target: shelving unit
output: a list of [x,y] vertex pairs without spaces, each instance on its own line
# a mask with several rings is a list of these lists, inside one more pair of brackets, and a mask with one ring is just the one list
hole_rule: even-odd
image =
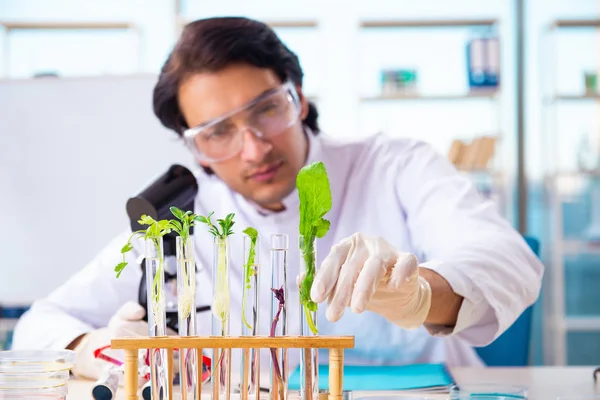
[[462,94],[427,95],[429,94],[422,95],[417,93],[411,94],[412,93],[403,94],[399,93],[397,94],[387,94],[375,96],[365,96],[361,97],[361,102],[384,101],[393,100],[391,101],[402,100],[421,100],[425,101],[430,100],[438,101],[442,100],[445,101],[477,99],[484,99],[495,100],[500,93],[498,90],[473,90],[473,91]]
[[84,21],[46,21],[42,22],[38,21],[34,22],[24,21],[0,21],[0,25],[5,31],[2,42],[2,51],[5,56],[3,68],[5,76],[8,74],[9,66],[9,56],[10,52],[9,43],[9,37],[12,32],[18,30],[51,30],[55,31],[66,30],[70,31],[79,30],[91,30],[116,31],[120,30],[136,32],[138,43],[138,51],[137,60],[138,66],[141,70],[143,61],[141,47],[141,30],[135,24],[124,21],[90,22]]
[[600,242],[591,241],[584,238],[567,238],[564,234],[564,223],[563,206],[570,196],[565,188],[574,188],[582,181],[600,179],[600,173],[574,170],[565,170],[556,162],[565,151],[575,151],[575,149],[559,148],[556,140],[557,132],[558,106],[565,103],[574,104],[600,100],[600,94],[580,93],[558,93],[557,86],[556,66],[559,55],[556,47],[556,37],[561,31],[584,28],[600,29],[600,19],[578,19],[568,20],[562,19],[553,21],[546,32],[545,42],[544,67],[545,88],[543,110],[544,152],[547,156],[546,163],[545,187],[548,209],[546,227],[548,234],[546,273],[545,296],[546,301],[545,308],[548,312],[545,318],[544,358],[547,364],[564,365],[568,363],[568,346],[567,337],[570,332],[600,332],[600,316],[571,316],[566,314],[566,305],[565,284],[566,280],[565,257],[581,254],[600,255]]
[[[265,24],[275,29],[282,28],[314,28],[318,27],[318,21],[314,19],[307,19],[305,20],[262,20]],[[187,24],[194,21],[193,19],[188,19],[184,18],[180,15],[176,16],[178,23],[180,29]]]
[[[363,95],[359,96],[359,106],[364,106],[368,104],[387,104],[398,102],[400,107],[402,102],[457,102],[490,101],[495,109],[495,114],[500,116],[500,101],[502,94],[501,87],[496,88],[478,88],[464,92],[445,94],[435,94],[412,92],[387,94]],[[426,30],[446,28],[493,28],[499,24],[499,19],[489,18],[423,19],[364,19],[359,22],[360,30],[407,29],[419,29]],[[511,189],[508,183],[506,175],[493,168],[480,171],[462,171],[478,183],[485,182],[491,186],[491,198],[499,203],[499,209],[508,215],[509,202],[512,198]],[[499,126],[489,132],[482,132],[481,136],[493,136],[497,139],[495,159],[498,155],[501,144],[502,130]]]
[[458,27],[491,26],[497,24],[498,20],[494,18],[479,18],[475,19],[412,19],[408,20],[396,19],[366,19],[361,21],[360,24],[361,28],[439,28]]

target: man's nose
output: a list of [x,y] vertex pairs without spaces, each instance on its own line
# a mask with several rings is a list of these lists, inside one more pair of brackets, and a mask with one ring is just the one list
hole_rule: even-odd
[[262,161],[272,148],[272,144],[265,140],[260,139],[251,129],[245,128],[243,132],[243,146],[241,156],[244,161],[251,161],[258,162]]

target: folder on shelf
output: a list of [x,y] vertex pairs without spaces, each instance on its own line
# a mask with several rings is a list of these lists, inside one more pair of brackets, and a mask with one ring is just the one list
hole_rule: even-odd
[[[399,366],[344,366],[343,390],[355,391],[447,391],[455,383],[447,368],[444,364],[415,364]],[[319,365],[319,389],[327,389],[329,385],[328,378],[328,365]],[[298,367],[290,377],[288,383],[289,390],[300,390],[300,372]]]

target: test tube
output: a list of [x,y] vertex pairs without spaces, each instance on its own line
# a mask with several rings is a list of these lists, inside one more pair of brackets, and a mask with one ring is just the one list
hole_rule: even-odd
[[[196,298],[196,283],[195,262],[193,254],[193,241],[190,235],[184,237],[176,236],[177,280],[178,324],[178,332],[180,337],[197,336],[195,304]],[[179,349],[179,376],[181,395],[182,400],[200,400],[201,392],[199,386],[203,383],[197,381],[198,355],[197,349],[192,348],[188,349]]]
[[[230,296],[229,287],[230,251],[230,245],[228,237],[223,238],[215,236],[213,250],[213,298],[211,310],[212,310],[212,336],[230,336]],[[231,349],[214,348],[213,351],[213,359],[212,361],[213,373],[212,381],[213,385],[213,395],[212,400],[229,400],[231,392]]]
[[[314,348],[303,348],[300,363],[300,384],[301,400],[319,400],[318,372],[318,349]],[[302,235],[299,236],[299,246],[301,258],[301,266],[300,271],[308,275],[308,271],[312,271],[311,276],[316,275],[317,269],[316,257],[317,253],[316,244],[317,246],[316,238],[306,238]],[[318,336],[317,305],[312,302],[311,309],[304,303],[301,297],[299,302],[300,330],[300,336]],[[304,299],[304,302],[311,301],[310,299]]]
[[[165,279],[164,278],[164,250],[162,237],[150,237],[145,240],[145,255],[146,281],[148,312],[148,329],[150,337],[160,337],[167,336],[166,327]],[[150,376],[152,399],[169,399],[170,397],[168,380],[169,362],[168,354],[166,349],[151,349],[150,354]]]
[[[287,277],[288,248],[289,242],[288,235],[284,234],[273,234],[271,237],[271,247],[270,251],[271,259],[271,274],[272,278],[271,285],[272,294],[271,301],[271,319],[270,336],[285,336],[288,334],[287,315],[288,294]],[[271,381],[270,390],[270,400],[288,400],[288,349],[270,349],[271,354],[270,367],[270,377]]]
[[[244,235],[244,263],[243,286],[242,313],[241,330],[243,336],[255,336],[259,335],[259,300],[260,278],[260,238],[257,236]],[[260,399],[260,349],[242,349],[241,378],[241,396],[242,400],[246,400],[249,398]]]
[[119,381],[119,377],[122,373],[120,372],[119,368],[113,365],[109,365],[104,368],[98,380],[96,381],[92,390],[92,397],[96,400],[110,400],[115,399],[118,388]]

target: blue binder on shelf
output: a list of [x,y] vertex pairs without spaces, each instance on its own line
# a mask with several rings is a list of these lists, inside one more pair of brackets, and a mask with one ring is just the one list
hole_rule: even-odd
[[[417,391],[421,390],[434,391],[447,391],[454,381],[447,368],[444,364],[413,364],[400,366],[344,366],[343,390],[360,391]],[[328,389],[328,365],[319,365],[319,389]],[[298,367],[288,379],[288,387],[293,390],[300,390],[300,375]]]

